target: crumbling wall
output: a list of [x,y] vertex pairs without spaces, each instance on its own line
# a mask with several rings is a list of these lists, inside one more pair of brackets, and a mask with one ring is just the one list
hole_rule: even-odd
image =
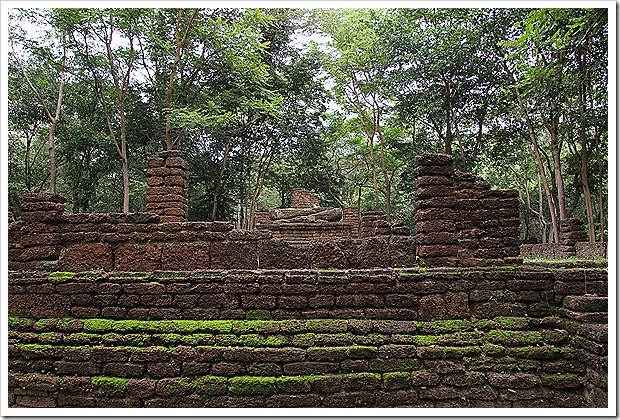
[[489,184],[470,173],[456,173],[452,167],[453,157],[445,154],[425,154],[417,156],[415,169],[416,177],[415,183],[416,195],[415,210],[417,250],[420,264],[427,266],[484,266],[520,263],[519,216],[518,211],[517,192],[512,190],[492,190]]

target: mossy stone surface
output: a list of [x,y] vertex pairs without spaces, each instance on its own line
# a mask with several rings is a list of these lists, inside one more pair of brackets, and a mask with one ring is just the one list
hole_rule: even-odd
[[97,376],[91,378],[91,382],[94,387],[96,393],[111,397],[121,397],[125,392],[128,383],[128,379],[116,377]]
[[196,392],[203,394],[210,395],[222,395],[226,394],[227,390],[228,378],[219,376],[204,376],[198,378],[193,381],[195,388]]
[[529,320],[524,317],[497,317],[493,319],[499,326],[499,327],[503,329],[514,330],[521,330],[529,328]]
[[243,376],[229,378],[228,389],[231,395],[268,395],[276,393],[276,377]]
[[543,342],[542,335],[536,331],[522,331],[500,330],[492,330],[487,333],[487,338],[490,342],[502,345],[511,346],[523,346],[540,344]]
[[371,346],[354,346],[347,348],[346,353],[347,357],[354,359],[371,359],[376,357],[378,351],[377,347]]
[[310,391],[311,387],[312,377],[310,376],[285,376],[276,378],[276,385],[279,390],[285,393],[305,393]]
[[76,273],[72,272],[53,272],[48,275],[47,279],[51,282],[60,282],[68,280],[74,279],[76,275]]

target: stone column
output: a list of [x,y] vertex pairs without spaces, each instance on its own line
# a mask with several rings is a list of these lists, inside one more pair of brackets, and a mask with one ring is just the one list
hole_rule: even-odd
[[423,154],[416,157],[415,174],[415,212],[417,253],[420,265],[432,267],[443,266],[458,266],[458,261],[457,255],[458,249],[456,234],[456,215],[455,208],[456,202],[454,182],[453,157],[446,154]]
[[343,206],[343,212],[342,221],[346,223],[350,223],[353,225],[351,231],[351,236],[358,237],[359,229],[359,206]]
[[148,159],[147,180],[148,187],[146,192],[147,212],[159,215],[161,223],[170,222],[186,222],[188,215],[188,165],[181,157],[180,151],[176,150],[167,151],[161,152],[158,158],[154,158]]
[[563,257],[575,256],[575,246],[577,242],[585,242],[589,240],[585,230],[583,222],[576,218],[568,218],[560,221],[560,231],[559,235],[561,252]]
[[269,215],[269,210],[264,206],[259,206],[256,211],[255,216],[255,222],[257,226],[262,223],[268,223],[271,221]]
[[62,195],[45,193],[23,195],[24,202],[21,206],[22,213],[21,220],[26,223],[20,229],[22,234],[19,238],[19,245],[23,250],[16,261],[32,264],[40,268],[46,265],[52,265],[58,260],[62,246],[61,226],[66,200]]

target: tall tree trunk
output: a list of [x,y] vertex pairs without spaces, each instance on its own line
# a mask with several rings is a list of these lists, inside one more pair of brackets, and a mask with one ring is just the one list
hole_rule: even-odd
[[211,215],[211,220],[214,221],[216,220],[217,209],[218,205],[219,196],[222,184],[223,184],[223,178],[226,166],[227,158],[229,153],[230,145],[232,139],[232,135],[230,135],[227,141],[223,158],[220,170],[218,181],[215,188],[213,201],[213,205]]
[[552,147],[552,153],[554,172],[557,190],[559,214],[560,220],[566,219],[565,191],[561,167],[561,163],[560,152],[558,142],[558,121],[556,117],[552,123],[553,128],[552,129],[551,139]]
[[538,187],[539,193],[539,220],[541,231],[541,239],[542,243],[547,243],[546,230],[547,225],[544,217],[543,200],[543,195],[541,183],[541,179],[540,174],[537,174]]
[[446,135],[444,141],[444,153],[451,155],[452,155],[452,141],[451,118],[451,113],[450,106],[448,103],[446,110]]
[[15,55],[19,66],[28,85],[35,95],[39,103],[42,107],[51,124],[48,133],[48,145],[50,164],[50,193],[55,194],[56,192],[57,171],[55,153],[55,133],[62,110],[63,91],[66,81],[66,61],[67,57],[66,34],[62,33],[63,43],[63,54],[61,76],[56,103],[55,115],[52,115],[41,95],[39,91],[30,80],[18,55]]
[[[514,75],[507,66],[505,62],[501,62],[507,74],[511,79],[515,87],[515,91],[519,108],[525,119],[535,155],[538,168],[543,183],[552,221],[553,232],[553,236],[556,243],[559,243],[559,224],[557,218],[555,207],[555,204],[544,168],[533,124],[526,109]],[[541,210],[541,215],[543,214]]]
[[391,221],[391,180],[387,171],[387,168],[385,156],[385,141],[383,133],[381,129],[380,125],[377,124],[377,131],[380,141],[381,160],[382,170],[386,186],[386,190],[385,194],[386,200],[386,215],[387,221]]
[[600,223],[600,242],[605,242],[605,213],[603,207],[604,203],[603,198],[603,175],[601,158],[600,147],[600,133],[597,133],[596,138],[597,164],[598,165],[599,181],[600,182],[598,194],[599,201]]
[[586,208],[587,221],[589,238],[589,243],[594,243],[596,239],[596,231],[594,221],[594,211],[588,177],[588,156],[586,132],[587,121],[586,123],[585,106],[586,96],[585,83],[583,71],[583,61],[579,59],[581,54],[577,54],[578,56],[580,72],[579,89],[579,97],[580,103],[579,107],[580,119],[580,127],[579,131],[581,144],[580,172],[583,189]]

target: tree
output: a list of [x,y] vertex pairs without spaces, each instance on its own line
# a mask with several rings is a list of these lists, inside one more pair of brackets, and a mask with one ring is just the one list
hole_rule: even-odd
[[[55,136],[62,112],[63,92],[67,75],[67,34],[56,26],[57,22],[53,13],[50,9],[32,9],[27,11],[23,9],[17,9],[17,15],[10,15],[10,39],[12,51],[11,57],[16,61],[29,89],[33,92],[39,105],[43,108],[49,123],[47,136],[50,168],[49,189],[52,194],[56,194],[57,170],[55,151]],[[38,78],[32,78],[26,68],[23,61],[20,57],[24,53],[39,61],[39,65],[46,69],[45,74],[58,72],[57,82],[52,85],[48,84],[48,77]],[[20,19],[27,19],[36,25],[47,26],[49,30],[39,39],[28,38],[24,30],[18,27]],[[17,43],[21,51],[15,52]]]

